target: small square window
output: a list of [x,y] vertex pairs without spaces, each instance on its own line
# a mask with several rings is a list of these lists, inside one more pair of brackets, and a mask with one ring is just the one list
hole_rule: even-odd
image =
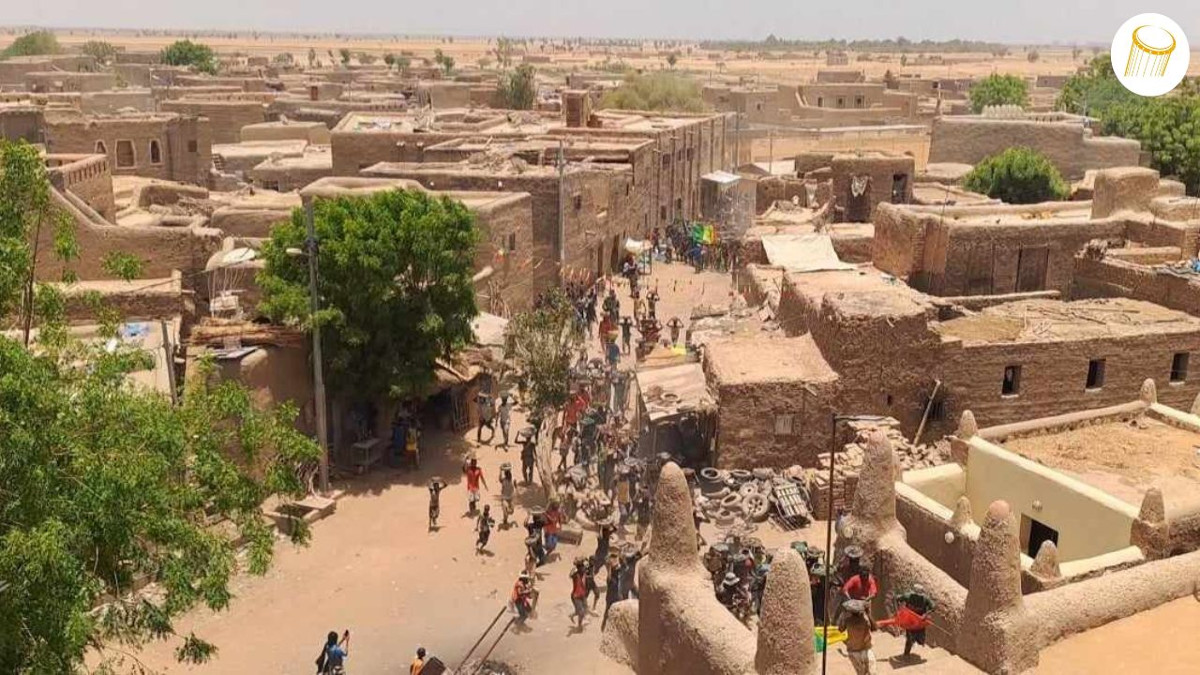
[[1005,367],[1002,385],[1002,395],[1010,396],[1018,394],[1020,389],[1021,370],[1021,366],[1013,365]]
[[515,232],[508,235],[508,249],[509,253],[513,252],[517,250],[517,241]]
[[1090,390],[1095,389],[1099,389],[1103,387],[1105,376],[1105,359],[1095,359],[1089,361],[1086,383],[1086,388]]
[[1190,353],[1186,352],[1182,352],[1173,354],[1170,378],[1171,383],[1180,383],[1186,381],[1190,357]]
[[817,97],[817,101],[816,103],[817,107],[823,107],[823,97]]
[[187,144],[187,148],[188,152],[192,153],[196,153],[198,150],[198,142],[193,139],[192,140],[188,140]]
[[774,419],[774,435],[779,436],[789,436],[794,434],[794,415],[789,413],[787,414],[777,414]]
[[839,108],[844,108],[845,106],[845,101],[844,97],[837,97],[836,102],[836,107]]
[[864,97],[860,95],[855,97],[855,107],[860,108],[864,107]]
[[573,205],[575,210],[578,211],[582,209],[582,195],[575,195],[573,198]]

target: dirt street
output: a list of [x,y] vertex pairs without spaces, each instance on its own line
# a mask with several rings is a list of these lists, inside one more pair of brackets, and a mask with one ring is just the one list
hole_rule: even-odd
[[[515,445],[506,452],[495,444],[477,446],[473,429],[462,435],[428,432],[422,468],[417,473],[386,468],[338,485],[347,491],[333,516],[314,525],[311,545],[300,549],[281,542],[273,569],[263,578],[240,576],[234,584],[235,599],[227,612],[194,611],[176,623],[181,635],[193,631],[219,646],[217,658],[201,667],[176,664],[171,643],[151,645],[138,656],[149,666],[167,673],[244,674],[309,673],[327,631],[351,629],[349,672],[353,675],[401,672],[419,645],[454,667],[505,604],[524,561],[524,529],[520,526],[494,531],[487,554],[475,555],[473,520],[468,518],[465,486],[461,473],[462,457],[476,449],[490,489],[484,496],[498,517],[498,471],[500,463],[511,460],[519,470],[519,450]],[[598,656],[601,604],[580,633],[571,628],[568,574],[572,558],[595,551],[596,536],[588,531],[581,546],[561,545],[559,559],[541,568],[538,583],[541,594],[537,612],[526,628],[503,639],[492,657],[529,673],[606,673],[623,671]],[[693,304],[728,300],[729,275],[695,272],[682,265],[659,265],[653,274],[662,295],[659,315],[688,317]],[[441,529],[427,532],[428,479],[436,474],[445,478],[450,485],[442,494]],[[524,520],[524,507],[543,503],[539,487],[518,487],[516,519]],[[513,429],[524,426],[523,410],[514,412]],[[628,313],[628,292],[618,292]]]

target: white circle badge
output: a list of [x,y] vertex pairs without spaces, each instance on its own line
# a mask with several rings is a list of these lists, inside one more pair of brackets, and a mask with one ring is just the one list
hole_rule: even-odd
[[1190,48],[1187,38],[1178,24],[1168,17],[1154,13],[1144,13],[1127,20],[1118,30],[1113,39],[1111,49],[1111,63],[1118,80],[1130,91],[1141,96],[1156,97],[1171,91],[1180,83],[1188,70],[1190,58]]

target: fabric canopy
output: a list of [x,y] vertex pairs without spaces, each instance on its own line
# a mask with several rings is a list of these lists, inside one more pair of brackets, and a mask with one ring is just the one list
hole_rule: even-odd
[[769,263],[787,270],[800,272],[826,270],[854,269],[854,265],[843,262],[838,258],[829,235],[822,233],[807,233],[763,236],[762,243]]

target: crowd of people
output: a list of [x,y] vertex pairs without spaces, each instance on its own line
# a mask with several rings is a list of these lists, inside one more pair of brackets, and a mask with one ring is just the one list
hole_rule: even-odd
[[[860,546],[848,545],[831,569],[826,569],[825,551],[799,540],[791,545],[802,557],[808,570],[815,626],[835,626],[844,642],[846,653],[858,675],[867,675],[876,672],[876,660],[872,646],[872,632],[883,626],[891,626],[905,633],[904,657],[909,658],[915,645],[924,645],[935,604],[930,596],[920,584],[888,598],[884,604],[890,614],[888,618],[877,621],[872,617],[871,607],[879,593],[878,584]],[[705,568],[711,573],[716,598],[739,620],[749,623],[759,615],[766,582],[771,568],[772,556],[756,538],[732,534],[709,548],[704,557]],[[830,630],[827,642],[834,642],[835,634]]]

